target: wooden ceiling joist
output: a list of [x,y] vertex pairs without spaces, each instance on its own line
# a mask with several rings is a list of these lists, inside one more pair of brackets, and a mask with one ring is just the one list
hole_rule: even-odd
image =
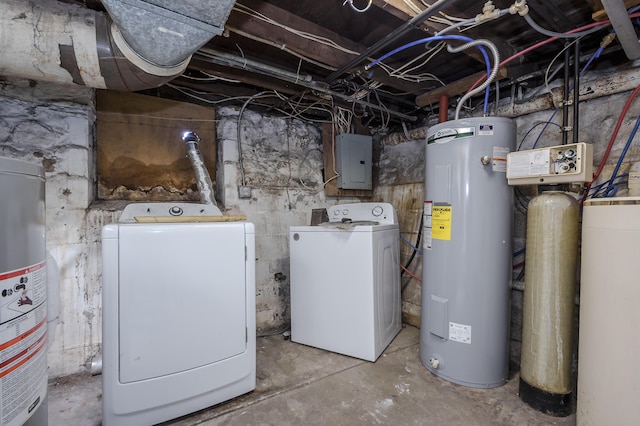
[[[354,54],[296,35],[274,25],[235,10],[231,13],[226,25],[233,33],[234,29],[242,33],[247,34],[254,40],[261,39],[270,46],[281,46],[334,68],[338,68],[352,59],[367,48],[355,42],[325,28],[266,2],[254,0],[243,0],[242,4],[282,24],[329,40],[353,52],[359,52]],[[397,78],[389,76],[382,70],[374,67],[365,78],[369,78],[394,88],[401,92],[410,92],[415,89],[414,85]]]
[[[465,93],[477,80],[486,76],[486,72],[480,72],[465,78],[439,88],[418,96],[416,99],[416,105],[421,107],[430,105],[438,102],[440,97],[444,95],[450,97],[456,96]],[[507,78],[507,69],[504,67],[500,67],[496,76],[496,80]]]

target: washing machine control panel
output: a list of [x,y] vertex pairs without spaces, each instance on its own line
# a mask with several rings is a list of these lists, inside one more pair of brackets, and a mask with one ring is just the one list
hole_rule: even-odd
[[351,204],[342,204],[329,207],[327,210],[330,222],[341,222],[372,221],[381,224],[398,224],[397,215],[392,205],[388,203],[355,203]]

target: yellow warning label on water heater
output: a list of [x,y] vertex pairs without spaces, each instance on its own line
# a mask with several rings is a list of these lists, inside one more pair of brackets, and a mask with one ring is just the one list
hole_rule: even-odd
[[451,240],[452,206],[432,206],[432,238],[440,240]]

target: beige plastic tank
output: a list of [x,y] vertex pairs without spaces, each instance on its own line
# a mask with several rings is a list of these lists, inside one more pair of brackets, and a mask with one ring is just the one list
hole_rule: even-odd
[[620,426],[640,424],[640,197],[621,197],[586,201],[583,211],[579,343],[577,405],[577,424],[581,426],[594,425],[613,425]]
[[537,410],[558,416],[565,416],[571,413],[572,386],[571,371],[573,360],[573,335],[579,225],[579,204],[575,198],[565,192],[549,191],[542,193],[530,201],[527,216],[525,289],[523,299],[523,323],[521,352],[520,395],[521,399]]

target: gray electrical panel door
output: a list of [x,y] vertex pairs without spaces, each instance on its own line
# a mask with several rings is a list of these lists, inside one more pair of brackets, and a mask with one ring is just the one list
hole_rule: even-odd
[[345,189],[372,189],[372,136],[352,134],[339,134],[336,139],[336,172],[339,174],[338,179],[338,188]]

